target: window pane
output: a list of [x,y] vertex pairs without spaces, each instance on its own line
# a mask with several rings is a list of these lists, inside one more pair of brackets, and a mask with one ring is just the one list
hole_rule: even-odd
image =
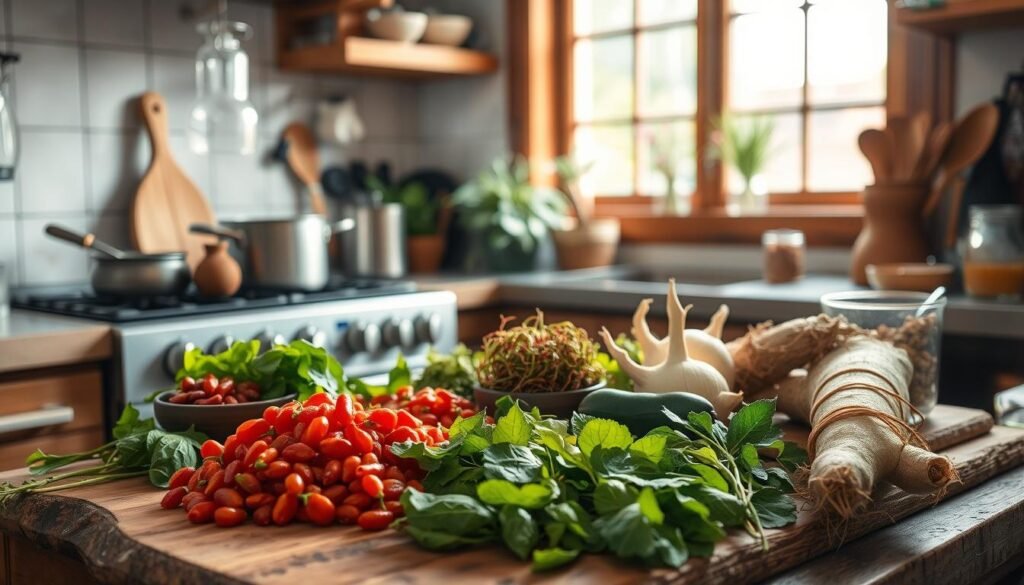
[[884,0],[832,0],[810,7],[808,17],[808,46],[809,94],[811,103],[836,103],[860,101],[883,101],[885,97],[885,80],[887,52],[887,6]]
[[631,28],[633,24],[633,0],[575,0],[572,7],[575,33],[579,36],[598,32]]
[[696,26],[682,26],[677,28],[641,33],[639,41],[639,115],[644,116],[682,114],[694,114],[696,110],[696,73],[697,61]]
[[577,128],[574,137],[574,152],[582,163],[594,162],[593,167],[581,180],[581,188],[587,195],[633,195],[633,167],[634,155],[633,134],[631,125],[582,127]]
[[804,15],[802,9],[787,9],[734,17],[731,28],[729,57],[730,100],[735,110],[797,106],[801,104],[804,79]]
[[576,121],[584,121],[632,118],[633,109],[633,43],[631,34],[604,39],[586,40],[577,41],[574,54],[574,104]]
[[871,182],[872,178],[870,167],[859,150],[857,141],[860,132],[869,127],[885,127],[885,107],[875,107],[819,112],[812,112],[809,119],[808,189],[812,191],[858,191]]
[[695,129],[692,121],[673,122],[641,124],[638,128],[638,145],[639,191],[641,195],[664,196],[667,191],[667,181],[663,172],[659,171],[659,166],[666,166],[675,175],[674,184],[676,193],[680,195],[690,195],[696,188],[695,141]]
[[[802,191],[802,146],[803,136],[801,115],[797,113],[772,115],[774,126],[769,157],[765,164],[764,176],[769,193],[790,193]],[[742,178],[731,165],[727,165],[726,174],[726,189],[729,194],[740,194],[744,187]],[[738,117],[736,123],[743,124],[750,118]]]
[[695,19],[697,15],[697,0],[637,0],[639,4],[639,24],[648,25],[676,21]]
[[798,7],[803,6],[803,0],[731,0],[730,5],[732,13],[741,13],[764,12],[775,10]]

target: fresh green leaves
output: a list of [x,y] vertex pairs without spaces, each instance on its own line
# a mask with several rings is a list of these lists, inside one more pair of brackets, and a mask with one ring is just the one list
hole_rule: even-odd
[[[149,433],[161,433],[150,450],[150,462],[148,474],[151,483],[155,486],[165,488],[168,484],[170,477],[179,469],[183,467],[197,467],[200,460],[199,457],[198,446],[189,438],[181,435],[154,430]],[[150,442],[147,435],[147,444]]]
[[763,536],[763,530],[788,524],[795,519],[795,504],[787,494],[793,487],[784,469],[765,465],[757,449],[769,447],[794,460],[800,455],[779,439],[779,430],[771,424],[775,403],[763,400],[743,408],[727,426],[703,412],[671,418],[681,431],[660,427],[634,440],[625,426],[612,420],[576,415],[569,421],[542,418],[536,410],[525,412],[515,400],[501,400],[497,406],[497,424],[486,424],[480,414],[453,423],[448,443],[433,447],[413,443],[392,445],[392,454],[417,460],[428,472],[423,485],[436,495],[414,494],[404,496],[407,518],[403,523],[410,535],[427,548],[444,549],[486,542],[501,542],[520,558],[532,558],[534,570],[548,570],[573,561],[582,552],[608,551],[649,565],[680,566],[691,556],[708,556],[729,527],[743,527],[756,536]]
[[155,428],[155,421],[152,419],[141,419],[139,411],[130,404],[127,404],[121,415],[112,430],[112,434],[115,439],[122,439],[134,434],[143,434]]
[[463,344],[459,344],[447,355],[439,353],[432,349],[427,353],[427,365],[414,384],[417,389],[425,387],[443,388],[463,396],[471,396],[477,382],[474,363],[474,353]]

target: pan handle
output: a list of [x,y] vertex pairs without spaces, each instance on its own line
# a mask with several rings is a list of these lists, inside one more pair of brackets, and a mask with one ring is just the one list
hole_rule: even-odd
[[87,249],[91,249],[113,258],[119,258],[123,256],[122,251],[97,239],[93,233],[81,234],[56,224],[48,224],[45,228],[45,232],[51,236]]
[[192,233],[215,236],[222,239],[228,239],[233,240],[239,244],[242,244],[245,238],[244,233],[238,230],[235,230],[220,226],[214,226],[206,224],[191,224],[188,230]]

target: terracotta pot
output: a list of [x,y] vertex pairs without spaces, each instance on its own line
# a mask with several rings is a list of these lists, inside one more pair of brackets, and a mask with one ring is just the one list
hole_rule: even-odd
[[196,268],[193,278],[200,293],[206,297],[226,297],[234,295],[240,288],[242,281],[242,272],[238,262],[228,253],[228,242],[220,241],[214,244],[205,244],[206,255]]
[[929,185],[921,183],[873,185],[866,188],[863,195],[865,214],[863,227],[853,247],[850,277],[857,285],[867,285],[866,266],[870,264],[884,264],[925,262],[930,252],[921,211],[929,191]]
[[609,266],[614,262],[620,237],[620,225],[617,218],[593,218],[583,227],[578,226],[568,230],[557,230],[552,232],[560,269],[569,270]]
[[439,270],[445,250],[445,237],[440,234],[431,235],[409,236],[407,240],[407,245],[409,266],[411,273],[435,273]]

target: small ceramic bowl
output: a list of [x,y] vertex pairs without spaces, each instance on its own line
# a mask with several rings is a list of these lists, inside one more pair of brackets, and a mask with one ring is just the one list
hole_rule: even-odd
[[154,415],[161,428],[170,431],[183,431],[194,425],[195,429],[218,441],[223,441],[237,429],[238,425],[247,420],[261,417],[267,406],[279,406],[295,399],[296,395],[292,394],[280,398],[237,404],[203,405],[170,403],[167,399],[175,391],[169,391],[158,396],[154,402]]
[[537,407],[542,414],[555,416],[559,418],[570,418],[585,396],[607,386],[603,381],[592,386],[578,390],[563,392],[511,393],[478,387],[474,389],[474,400],[481,409],[486,409],[492,416],[495,411],[495,404],[500,398],[507,396],[521,401],[529,408]]
[[420,12],[397,11],[377,13],[371,13],[367,14],[366,26],[370,33],[377,38],[407,43],[415,43],[423,36],[428,22],[427,14]]
[[472,27],[472,21],[469,17],[458,15],[430,14],[422,40],[425,43],[459,47],[468,39]]
[[952,280],[955,268],[949,264],[901,263],[893,264],[869,264],[866,268],[867,279],[871,287],[877,290],[905,290],[921,292],[931,292],[939,286],[949,286]]

